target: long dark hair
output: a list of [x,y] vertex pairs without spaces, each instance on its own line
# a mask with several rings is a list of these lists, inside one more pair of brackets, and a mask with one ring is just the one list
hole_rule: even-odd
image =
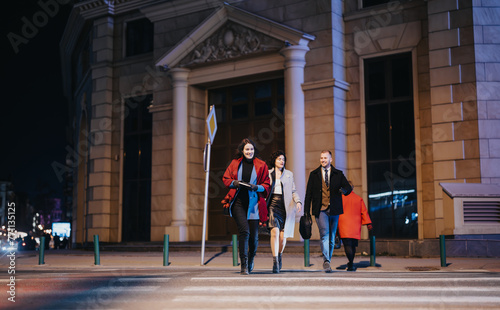
[[258,150],[255,144],[251,139],[247,138],[246,138],[241,141],[236,150],[236,152],[234,158],[237,159],[243,157],[243,150],[246,144],[252,144],[254,148],[254,157],[252,158],[256,158],[258,154]]
[[282,155],[284,156],[285,161],[283,169],[284,168],[286,167],[286,156],[284,151],[280,150],[277,151],[275,151],[271,156],[268,162],[268,167],[271,169],[275,167],[275,163],[277,158]]

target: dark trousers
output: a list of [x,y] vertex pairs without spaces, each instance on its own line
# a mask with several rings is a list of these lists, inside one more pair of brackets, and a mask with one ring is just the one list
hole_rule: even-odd
[[238,230],[239,235],[238,239],[239,243],[239,252],[241,263],[245,262],[248,257],[253,257],[256,255],[258,243],[258,236],[259,220],[251,220],[247,219],[248,215],[248,203],[245,204],[241,199],[237,199],[234,203],[232,207],[232,216],[236,223]]
[[349,263],[352,266],[354,258],[355,258],[356,249],[358,245],[358,241],[357,239],[347,238],[342,238],[342,242],[344,246],[344,250]]

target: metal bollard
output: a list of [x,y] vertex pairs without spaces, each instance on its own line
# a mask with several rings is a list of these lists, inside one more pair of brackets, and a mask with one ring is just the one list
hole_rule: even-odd
[[376,266],[376,248],[375,244],[376,244],[375,240],[375,236],[373,235],[371,235],[370,238],[370,266]]
[[309,267],[310,265],[310,256],[309,239],[304,239],[304,265],[305,267]]
[[441,263],[441,267],[447,267],[446,258],[446,250],[445,241],[445,237],[444,235],[440,235],[440,253]]
[[93,237],[94,241],[94,251],[95,265],[100,265],[100,261],[99,246],[99,237],[98,235],[94,235]]
[[163,266],[168,266],[169,264],[169,236],[168,234],[164,234],[164,238],[163,261]]
[[233,266],[238,266],[238,258],[237,251],[238,253],[237,246],[237,235],[232,235],[232,246],[233,262]]
[[43,265],[44,263],[44,257],[45,241],[45,237],[40,237],[39,254],[39,265]]

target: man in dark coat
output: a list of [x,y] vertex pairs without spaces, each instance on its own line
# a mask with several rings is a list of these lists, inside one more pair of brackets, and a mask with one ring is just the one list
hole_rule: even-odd
[[342,195],[348,195],[352,190],[351,186],[341,170],[335,169],[332,164],[332,155],[330,151],[325,150],[321,152],[320,160],[321,166],[311,172],[308,180],[305,198],[305,214],[311,214],[311,205],[312,207],[312,214],[315,216],[319,231],[321,240],[320,244],[324,261],[323,268],[326,272],[331,272],[331,268],[330,264],[335,242],[335,237],[338,224],[339,215],[343,213]]

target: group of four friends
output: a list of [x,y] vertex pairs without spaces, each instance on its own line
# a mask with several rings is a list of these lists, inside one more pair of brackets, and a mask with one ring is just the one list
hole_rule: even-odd
[[286,239],[294,236],[295,217],[304,207],[304,215],[314,215],[319,230],[324,272],[331,272],[331,260],[335,243],[335,238],[338,227],[348,261],[347,271],[355,271],[353,264],[356,248],[361,235],[361,225],[367,225],[370,231],[372,228],[371,221],[362,198],[354,193],[352,183],[348,181],[341,170],[336,169],[332,164],[332,153],[327,150],[321,151],[320,161],[321,165],[310,173],[307,184],[304,205],[301,200],[295,186],[293,173],[285,168],[287,155],[281,150],[274,152],[267,164],[257,156],[257,150],[254,142],[247,138],[238,145],[235,156],[227,168],[223,176],[223,182],[230,190],[222,202],[226,212],[236,223],[238,230],[239,253],[241,264],[241,275],[248,275],[254,268],[254,260],[257,251],[259,223],[266,223],[270,233],[270,243],[273,259],[273,273],[279,273],[282,266],[282,256],[286,243]]

